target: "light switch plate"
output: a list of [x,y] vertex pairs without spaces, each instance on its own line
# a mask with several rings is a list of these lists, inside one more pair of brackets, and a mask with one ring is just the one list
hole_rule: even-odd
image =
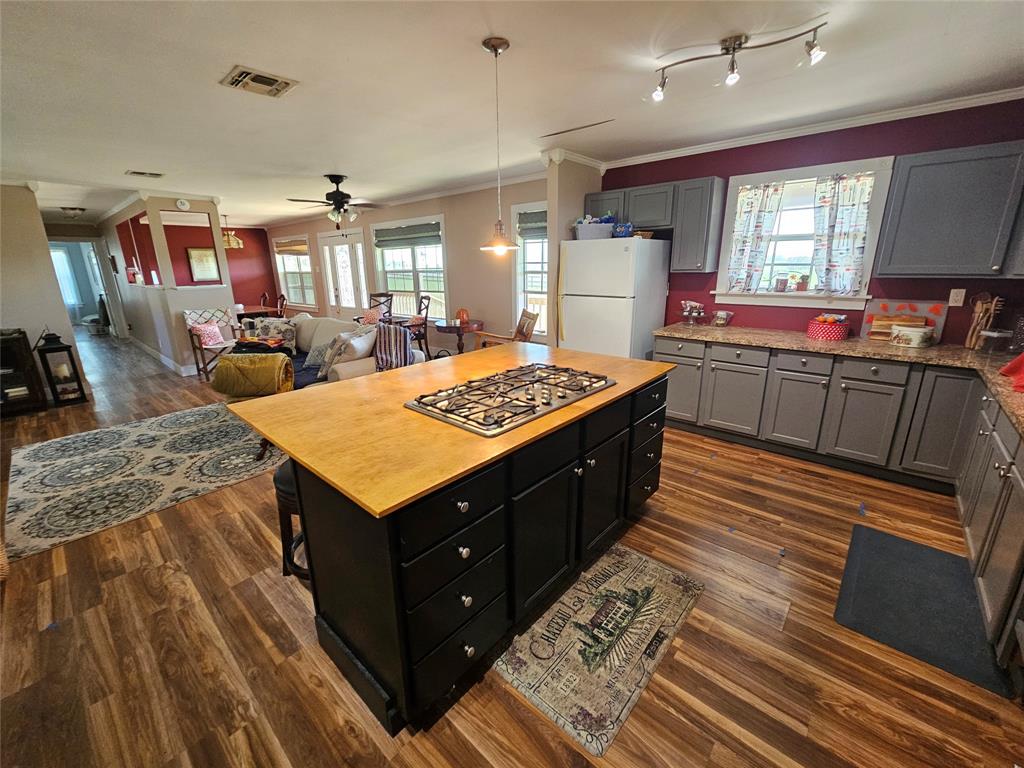
[[965,297],[965,289],[951,289],[950,291],[948,303],[950,307],[961,307],[964,305]]

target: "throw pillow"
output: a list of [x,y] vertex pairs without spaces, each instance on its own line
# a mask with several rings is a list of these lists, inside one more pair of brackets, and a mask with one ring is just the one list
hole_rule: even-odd
[[324,361],[330,342],[311,348],[305,362],[302,368],[320,368]]
[[207,347],[218,346],[224,344],[224,339],[219,325],[214,322],[195,324],[191,329],[192,333],[199,337],[202,346]]
[[290,319],[278,318],[258,318],[254,335],[263,338],[281,338],[291,354],[296,352],[296,331],[294,323]]
[[348,332],[339,333],[329,343],[324,358],[317,376],[318,379],[326,379],[330,368],[337,364],[364,357],[368,357],[372,351],[376,336],[376,326],[368,326]]
[[382,311],[378,308],[372,308],[365,311],[364,315],[360,318],[359,322],[364,325],[375,326],[377,325],[383,315]]

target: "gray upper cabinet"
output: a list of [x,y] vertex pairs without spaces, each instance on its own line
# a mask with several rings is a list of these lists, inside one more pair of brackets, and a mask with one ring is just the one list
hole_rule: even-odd
[[769,376],[764,405],[760,437],[765,440],[812,450],[816,450],[826,401],[829,382],[828,376],[777,370],[773,370]]
[[995,642],[1001,633],[1004,617],[1016,593],[1024,564],[1024,481],[1017,467],[1012,466],[1005,471],[1007,485],[987,537],[983,553],[976,571],[975,581],[989,640]]
[[585,213],[595,217],[600,217],[610,213],[615,216],[617,220],[623,220],[625,195],[623,189],[604,192],[589,193],[585,195]]
[[676,185],[675,200],[675,222],[670,271],[675,272],[713,272],[717,269],[726,184],[722,178],[708,177],[681,182]]
[[765,368],[748,365],[719,362],[709,362],[706,358],[700,398],[700,424],[706,426],[752,436],[758,436],[767,372]]
[[876,258],[876,274],[880,276],[914,276],[929,277],[937,275],[989,276],[1002,274],[1024,184],[1024,142],[1003,143],[896,157]]
[[667,374],[668,384],[666,417],[693,423],[697,422],[700,399],[703,361],[699,359],[675,357],[657,354],[654,359],[675,364],[675,368]]
[[871,382],[842,378],[834,382],[830,392],[825,420],[825,434],[823,440],[823,449],[826,453],[854,460],[883,466],[887,463],[904,395],[904,386]]
[[977,402],[973,395],[978,379],[968,372],[939,368],[928,368],[924,374],[900,466],[906,470],[951,479],[959,475],[961,465],[970,443],[972,430],[978,414]]
[[625,190],[625,209],[623,218],[633,224],[634,228],[659,228],[672,226],[673,220],[673,208],[675,189],[675,184],[664,184],[629,189]]

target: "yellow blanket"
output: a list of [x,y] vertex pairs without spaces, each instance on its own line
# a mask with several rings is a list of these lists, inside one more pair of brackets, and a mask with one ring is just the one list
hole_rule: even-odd
[[252,397],[270,395],[293,390],[294,375],[292,360],[280,352],[271,354],[225,354],[220,360],[214,371],[212,387],[217,392],[233,397]]

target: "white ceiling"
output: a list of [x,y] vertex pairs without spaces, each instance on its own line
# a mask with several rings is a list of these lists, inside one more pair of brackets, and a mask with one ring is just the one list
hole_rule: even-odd
[[[285,197],[320,197],[329,187],[319,175],[334,170],[351,176],[344,189],[354,195],[384,202],[487,182],[493,176],[493,67],[479,40],[490,33],[509,37],[513,47],[501,58],[503,151],[506,178],[542,172],[539,150],[559,146],[604,161],[954,98],[1024,86],[1024,2],[859,2],[405,3],[17,2],[1,2],[2,150],[0,173],[7,182],[27,180],[81,184],[111,199],[139,187],[125,169],[162,171],[166,177],[142,182],[155,192],[217,196],[236,225],[266,223],[310,214]],[[723,59],[673,69],[664,103],[648,101],[660,55],[740,32],[756,33],[789,28],[827,11],[829,23],[819,38],[829,57],[811,70],[799,42],[740,55],[741,82],[727,89]],[[299,86],[279,100],[226,89],[217,82],[237,63],[300,81]],[[543,134],[610,118],[615,122],[549,140]],[[46,196],[40,188],[40,205],[52,208],[66,187]]]

